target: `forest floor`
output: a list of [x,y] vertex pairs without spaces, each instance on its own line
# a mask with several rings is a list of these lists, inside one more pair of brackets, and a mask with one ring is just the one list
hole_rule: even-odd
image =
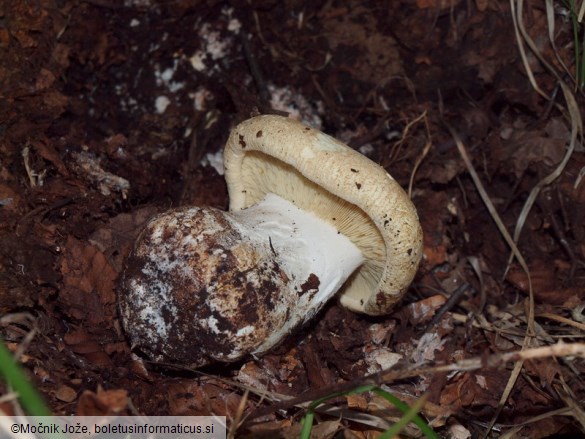
[[[392,367],[395,376],[376,375],[376,383],[411,405],[426,396],[421,413],[441,436],[456,438],[511,435],[535,438],[584,433],[585,359],[560,350],[526,359],[497,355],[582,341],[584,335],[585,263],[585,154],[580,135],[581,81],[575,77],[576,56],[573,22],[563,2],[527,1],[467,0],[306,1],[130,0],[14,0],[0,3],[0,333],[54,413],[88,415],[106,414],[225,415],[237,437],[298,437],[303,403],[364,382],[364,377]],[[134,240],[148,218],[175,205],[208,205],[227,210],[228,196],[218,158],[231,128],[252,114],[284,112],[345,142],[384,167],[409,193],[418,210],[424,233],[424,256],[418,274],[403,301],[388,316],[375,318],[352,313],[333,301],[312,321],[264,357],[193,371],[171,365],[156,365],[132,352],[118,319],[116,285]],[[331,400],[335,414],[316,413],[315,437],[372,438],[400,414],[372,392]],[[503,231],[514,237],[516,228],[519,258],[510,259],[512,249]],[[6,414],[17,411],[17,400],[6,397],[0,407]],[[524,27],[536,50],[530,50],[519,28]],[[457,367],[465,359],[478,360],[474,368]],[[417,438],[418,431],[410,426],[403,434]],[[371,414],[367,423],[354,414]],[[452,371],[432,368],[452,364]]]

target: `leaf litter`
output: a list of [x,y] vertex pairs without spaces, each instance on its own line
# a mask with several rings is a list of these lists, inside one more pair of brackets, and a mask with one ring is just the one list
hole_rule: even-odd
[[[566,8],[549,2],[452,2],[418,1],[306,3],[261,1],[230,8],[220,1],[52,1],[12,1],[0,9],[0,304],[0,333],[56,414],[218,414],[236,420],[237,437],[296,437],[307,402],[366,382],[380,385],[412,406],[426,394],[421,414],[445,437],[583,434],[581,404],[585,398],[582,312],[585,293],[585,189],[582,181],[585,165],[580,118],[583,96],[571,71],[573,35]],[[424,228],[425,259],[407,296],[391,315],[375,319],[354,315],[333,302],[316,319],[263,358],[196,371],[151,363],[129,347],[116,315],[116,282],[140,226],[155,213],[183,203],[227,208],[227,194],[222,177],[211,165],[234,123],[266,110],[290,113],[365,151],[410,191]],[[372,393],[334,401],[316,412],[315,435],[332,436],[345,429],[358,438],[377,433],[399,418]],[[14,413],[16,401],[12,396],[0,405],[3,412]],[[16,318],[25,310],[31,318]]]

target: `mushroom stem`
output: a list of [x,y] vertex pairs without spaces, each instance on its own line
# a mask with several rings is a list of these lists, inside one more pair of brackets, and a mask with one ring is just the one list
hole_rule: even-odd
[[255,242],[259,251],[271,254],[289,280],[287,287],[290,296],[295,298],[295,306],[281,328],[277,328],[253,353],[263,353],[278,343],[283,337],[297,326],[312,318],[322,307],[341,287],[353,272],[363,263],[364,259],[361,252],[353,242],[331,225],[316,216],[297,207],[292,203],[276,195],[268,193],[261,202],[246,209],[228,214],[234,217],[241,227],[240,233]]

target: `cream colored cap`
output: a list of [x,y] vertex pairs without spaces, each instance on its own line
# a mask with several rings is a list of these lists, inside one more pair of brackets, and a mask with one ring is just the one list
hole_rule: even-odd
[[422,232],[415,208],[405,192],[383,168],[361,154],[326,134],[288,118],[272,115],[262,115],[245,121],[236,126],[230,135],[224,151],[225,176],[230,197],[230,211],[237,211],[258,203],[268,193],[273,193],[292,202],[303,210],[310,211],[331,224],[353,241],[363,253],[365,261],[348,280],[338,293],[342,305],[354,311],[374,315],[385,315],[404,294],[415,276],[422,253]]

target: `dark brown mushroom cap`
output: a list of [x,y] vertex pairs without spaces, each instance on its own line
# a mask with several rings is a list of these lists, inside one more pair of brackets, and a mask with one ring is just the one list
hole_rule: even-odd
[[120,287],[119,302],[122,321],[133,348],[137,348],[155,361],[199,367],[215,361],[228,362],[238,360],[253,351],[273,333],[285,325],[289,309],[294,307],[296,298],[288,293],[289,280],[271,256],[268,244],[261,248],[242,234],[229,214],[210,208],[183,208],[169,211],[151,220],[138,239],[129,257]]

